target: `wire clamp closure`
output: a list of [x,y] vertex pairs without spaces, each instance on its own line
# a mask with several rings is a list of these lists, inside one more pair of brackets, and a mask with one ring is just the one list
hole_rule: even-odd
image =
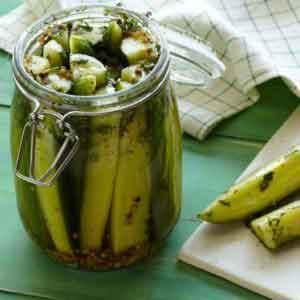
[[[51,186],[56,178],[60,175],[75,155],[79,146],[79,137],[78,137],[70,124],[64,121],[64,116],[56,112],[49,110],[45,110],[38,112],[39,108],[38,105],[35,110],[30,115],[28,120],[23,128],[16,163],[15,173],[17,177],[27,182],[40,186]],[[36,154],[37,148],[36,150],[37,128],[45,129],[45,116],[55,118],[55,124],[58,130],[62,131],[64,140],[62,141],[61,146],[56,155],[53,161],[43,175],[37,178],[35,175]],[[27,175],[21,172],[21,165],[24,161],[25,144],[27,135],[30,137],[29,164]]]

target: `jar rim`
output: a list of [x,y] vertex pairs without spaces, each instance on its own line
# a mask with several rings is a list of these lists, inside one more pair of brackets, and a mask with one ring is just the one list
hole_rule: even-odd
[[[167,42],[155,21],[146,16],[125,8],[100,4],[92,4],[88,5],[80,5],[54,13],[46,16],[35,22],[23,32],[14,50],[12,63],[13,67],[14,79],[19,81],[23,87],[27,85],[33,94],[39,93],[39,101],[48,100],[52,98],[63,100],[59,105],[71,107],[91,106],[100,108],[104,108],[114,106],[119,106],[115,109],[120,111],[123,107],[134,106],[140,102],[139,96],[146,92],[150,93],[149,97],[151,97],[151,89],[155,90],[155,83],[166,79],[165,74],[169,72],[170,64],[170,57],[167,45]],[[107,10],[116,13],[124,13],[138,20],[157,40],[160,46],[160,53],[158,61],[150,72],[145,78],[128,89],[103,95],[80,96],[76,95],[62,93],[48,88],[42,85],[32,78],[26,70],[23,63],[24,57],[32,40],[35,40],[48,25],[60,21],[64,24],[71,16],[74,20],[89,18],[91,13],[98,14],[102,13]],[[120,97],[127,98],[123,101],[120,101]],[[150,83],[150,88],[146,85]],[[34,35],[29,39],[30,35]]]

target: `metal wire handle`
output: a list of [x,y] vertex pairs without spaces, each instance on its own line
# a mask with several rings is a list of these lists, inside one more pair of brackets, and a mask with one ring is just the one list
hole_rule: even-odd
[[[17,177],[27,182],[40,186],[51,186],[56,178],[59,176],[74,156],[79,146],[79,137],[75,133],[69,123],[62,122],[63,116],[55,112],[47,110],[44,110],[39,112],[35,111],[30,115],[29,119],[25,125],[22,132],[16,163],[15,173]],[[38,178],[36,178],[34,174],[35,160],[36,136],[37,126],[42,123],[47,115],[57,118],[56,125],[63,130],[63,134],[65,137],[64,141],[55,158],[43,175]],[[30,158],[28,175],[22,174],[20,170],[20,163],[24,154],[24,145],[27,132],[30,132]],[[70,145],[72,149],[69,149]]]

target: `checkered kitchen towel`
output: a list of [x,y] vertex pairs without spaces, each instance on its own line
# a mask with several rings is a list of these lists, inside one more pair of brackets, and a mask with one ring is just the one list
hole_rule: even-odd
[[[280,75],[296,95],[300,96],[299,83],[300,79],[300,0],[159,0],[127,0],[123,2],[125,6],[141,12],[152,11],[157,19],[164,23],[178,26],[197,35],[201,38],[208,41],[220,58],[225,64],[227,69],[223,78],[216,81],[206,90],[181,86],[176,88],[180,99],[179,104],[183,129],[189,134],[199,139],[203,139],[220,121],[252,105],[258,100],[259,96],[255,88],[259,84]],[[42,15],[73,4],[92,2],[97,1],[63,0],[24,0],[23,4],[9,14],[0,18],[0,47],[11,53],[21,31]],[[115,2],[107,0],[98,0],[98,2]]]

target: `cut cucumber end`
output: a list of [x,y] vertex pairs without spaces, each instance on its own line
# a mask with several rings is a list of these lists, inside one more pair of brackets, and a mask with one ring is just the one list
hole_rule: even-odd
[[32,56],[31,56],[26,59],[24,64],[27,71],[31,72],[32,74],[37,75],[44,73],[46,71],[51,67],[48,59],[46,58],[34,55]]
[[71,90],[72,85],[72,81],[63,77],[57,72],[50,72],[47,76],[47,80],[48,82],[47,87],[48,87],[62,93],[66,93]]
[[135,64],[142,60],[143,60],[147,59],[148,55],[148,49],[147,45],[133,38],[127,38],[123,40],[121,45],[121,49],[123,53],[127,58],[129,64]]
[[101,87],[107,83],[107,70],[103,64],[98,60],[95,58],[88,55],[82,54],[71,54],[70,59],[70,65],[74,80],[78,80],[83,76],[90,75],[94,75],[96,78],[97,87]]
[[113,94],[111,93],[115,92],[115,88],[112,86],[106,86],[104,87],[103,87],[99,89],[96,90],[95,95],[102,95]]
[[70,38],[70,50],[72,54],[79,53],[88,55],[92,56],[95,54],[91,44],[88,40],[83,37],[79,35],[72,34]]
[[117,22],[115,21],[114,21],[110,23],[107,29],[106,37],[108,45],[111,50],[115,52],[119,50],[122,42],[123,33],[121,28]]
[[92,75],[87,75],[82,77],[76,81],[74,81],[72,88],[72,92],[76,95],[91,95],[95,92],[96,88],[96,76]]
[[270,228],[264,228],[264,229],[262,228],[269,225],[265,225],[261,224],[260,220],[253,220],[251,224],[251,228],[253,232],[256,236],[264,245],[266,247],[269,249],[274,250],[278,247],[276,242],[274,241],[273,236],[271,230],[270,232],[268,231],[272,229]]
[[83,21],[78,21],[73,23],[72,30],[72,34],[80,36],[86,40],[93,46],[97,44],[98,43],[103,42],[104,36],[105,27],[102,23],[92,22],[85,20]]
[[66,52],[69,52],[69,30],[67,25],[62,24],[57,28],[55,28],[55,32],[52,34],[51,38],[57,42],[63,47]]
[[141,65],[137,64],[139,65],[135,65],[124,68],[121,73],[121,79],[132,84],[136,83],[141,80],[144,76],[144,72],[141,66]]
[[120,91],[123,90],[128,89],[133,85],[125,81],[119,81],[116,85],[115,87],[116,91]]
[[51,66],[52,67],[59,67],[64,65],[66,61],[66,54],[63,48],[59,43],[54,40],[50,40],[47,44],[44,45],[43,52],[43,56],[48,59]]

